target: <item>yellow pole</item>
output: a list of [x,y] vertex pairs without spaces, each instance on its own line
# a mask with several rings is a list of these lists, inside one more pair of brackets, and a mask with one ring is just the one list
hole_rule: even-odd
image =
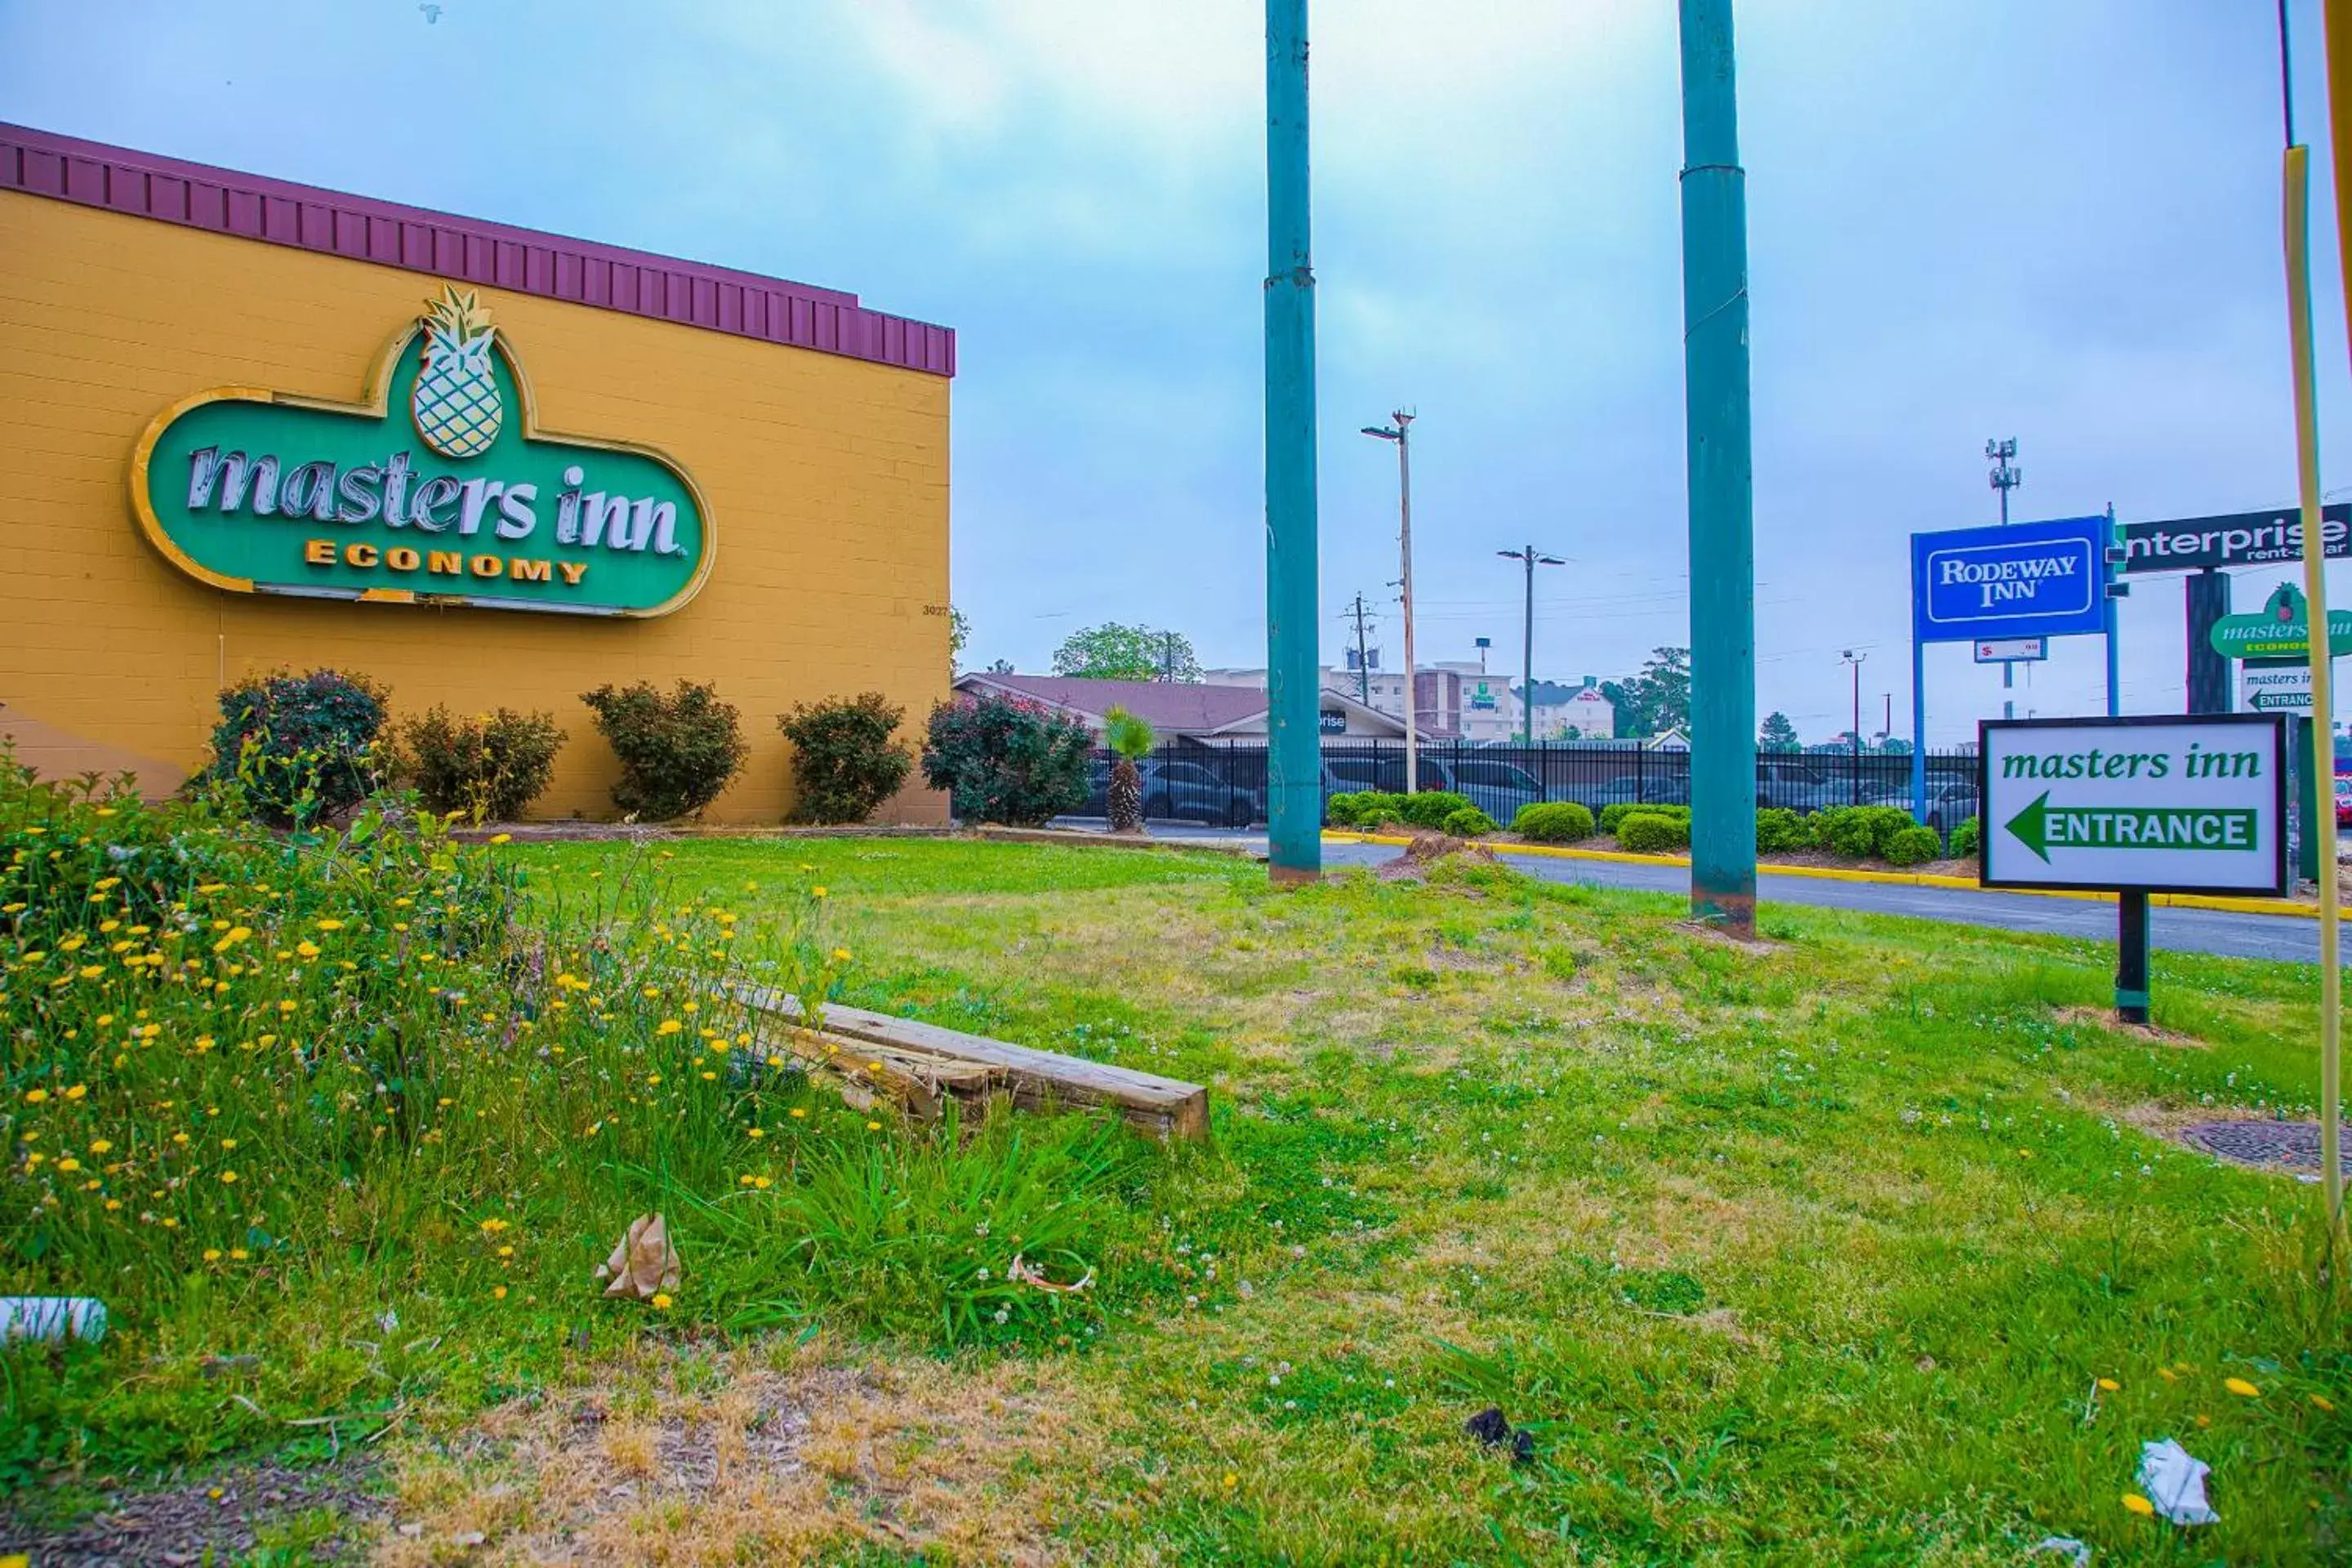
[[[2317,444],[2308,227],[2308,147],[2294,143],[2284,150],[2284,229],[2304,565],[2309,625],[2307,649],[2316,736],[2315,754],[2333,760],[2331,670]],[[2339,1145],[2339,1021],[2341,983],[2336,841],[2332,791],[2318,791],[2315,779],[2305,796],[2305,831],[2315,835],[2318,847],[2321,955],[2321,1146],[2324,1187],[2331,1243],[2344,1221],[2344,1199]],[[2335,66],[2341,28],[2329,26],[2330,67]],[[2340,115],[2336,121],[2339,149],[2345,124]],[[2336,23],[2339,6],[2331,3],[2328,19]]]

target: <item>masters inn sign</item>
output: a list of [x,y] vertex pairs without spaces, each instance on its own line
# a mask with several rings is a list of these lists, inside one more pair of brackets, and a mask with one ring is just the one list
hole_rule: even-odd
[[131,471],[131,503],[148,540],[173,564],[200,581],[234,592],[621,616],[661,616],[689,600],[709,573],[713,545],[709,513],[690,475],[661,453],[638,444],[557,435],[539,430],[530,385],[507,342],[474,295],[445,288],[442,298],[394,333],[369,378],[365,401],[352,405],[245,385],[219,387],[186,397],[160,414],[139,440]]

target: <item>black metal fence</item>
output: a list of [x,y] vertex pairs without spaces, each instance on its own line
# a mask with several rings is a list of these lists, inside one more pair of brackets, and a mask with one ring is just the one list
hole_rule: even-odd
[[[1617,803],[1688,805],[1691,797],[1688,752],[1573,742],[1487,744],[1428,741],[1418,747],[1418,785],[1461,793],[1506,826],[1522,805],[1570,800],[1598,810]],[[1147,819],[1241,827],[1265,821],[1268,773],[1265,742],[1187,740],[1167,742],[1142,766]],[[1912,805],[1911,759],[1907,754],[1817,752],[1759,754],[1756,804],[1807,811],[1844,805]],[[1405,787],[1405,749],[1402,742],[1329,741],[1322,747],[1324,795],[1372,789],[1401,793]],[[1928,823],[1943,833],[1977,812],[1977,758],[1970,753],[1929,753],[1927,759]],[[1094,761],[1092,794],[1083,814],[1103,816],[1111,754],[1102,750]]]

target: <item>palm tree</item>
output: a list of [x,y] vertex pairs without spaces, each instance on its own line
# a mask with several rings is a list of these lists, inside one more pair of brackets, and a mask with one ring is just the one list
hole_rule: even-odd
[[1113,706],[1106,715],[1104,742],[1116,755],[1107,791],[1107,813],[1109,830],[1116,833],[1137,833],[1142,830],[1142,783],[1137,763],[1154,749],[1155,738],[1150,723],[1119,706]]

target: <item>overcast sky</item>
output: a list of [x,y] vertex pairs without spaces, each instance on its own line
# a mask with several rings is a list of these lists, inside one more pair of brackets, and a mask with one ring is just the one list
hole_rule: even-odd
[[[871,305],[959,330],[953,424],[954,596],[975,625],[969,659],[1041,668],[1067,631],[1108,617],[1183,629],[1209,664],[1264,663],[1260,304],[1265,259],[1262,10],[1246,0],[442,1],[0,0],[0,119],[323,185],[854,289]],[[1759,710],[1785,709],[1810,740],[1844,728],[1850,690],[1839,650],[1862,649],[1867,730],[1885,692],[1908,731],[1907,532],[1994,521],[1983,442],[2014,435],[2025,477],[2016,517],[2175,518],[2290,503],[2294,490],[2279,225],[2280,81],[2269,0],[1743,0],[1738,11],[1743,157],[1748,171],[1756,436]],[[1654,644],[1686,642],[1675,7],[1665,0],[1323,0],[1311,16],[1326,658],[1339,658],[1341,606],[1360,589],[1384,612],[1376,638],[1396,657],[1393,452],[1356,429],[1412,408],[1420,655],[1519,663],[1520,577],[1495,551],[1528,542],[1572,560],[1539,580],[1536,668],[1555,678],[1628,672]],[[2179,711],[2184,666],[2179,580],[2141,580],[2122,620],[2126,711]],[[2351,401],[2324,148],[2315,152],[2325,483],[2352,489]],[[1930,741],[1942,743],[1999,708],[1999,679],[1951,646],[1929,653]],[[2099,711],[2102,660],[2095,639],[2076,639],[2017,693],[2022,712]],[[2303,132],[2325,137],[2316,0],[2296,0]],[[2282,574],[2241,577],[2246,608]]]

